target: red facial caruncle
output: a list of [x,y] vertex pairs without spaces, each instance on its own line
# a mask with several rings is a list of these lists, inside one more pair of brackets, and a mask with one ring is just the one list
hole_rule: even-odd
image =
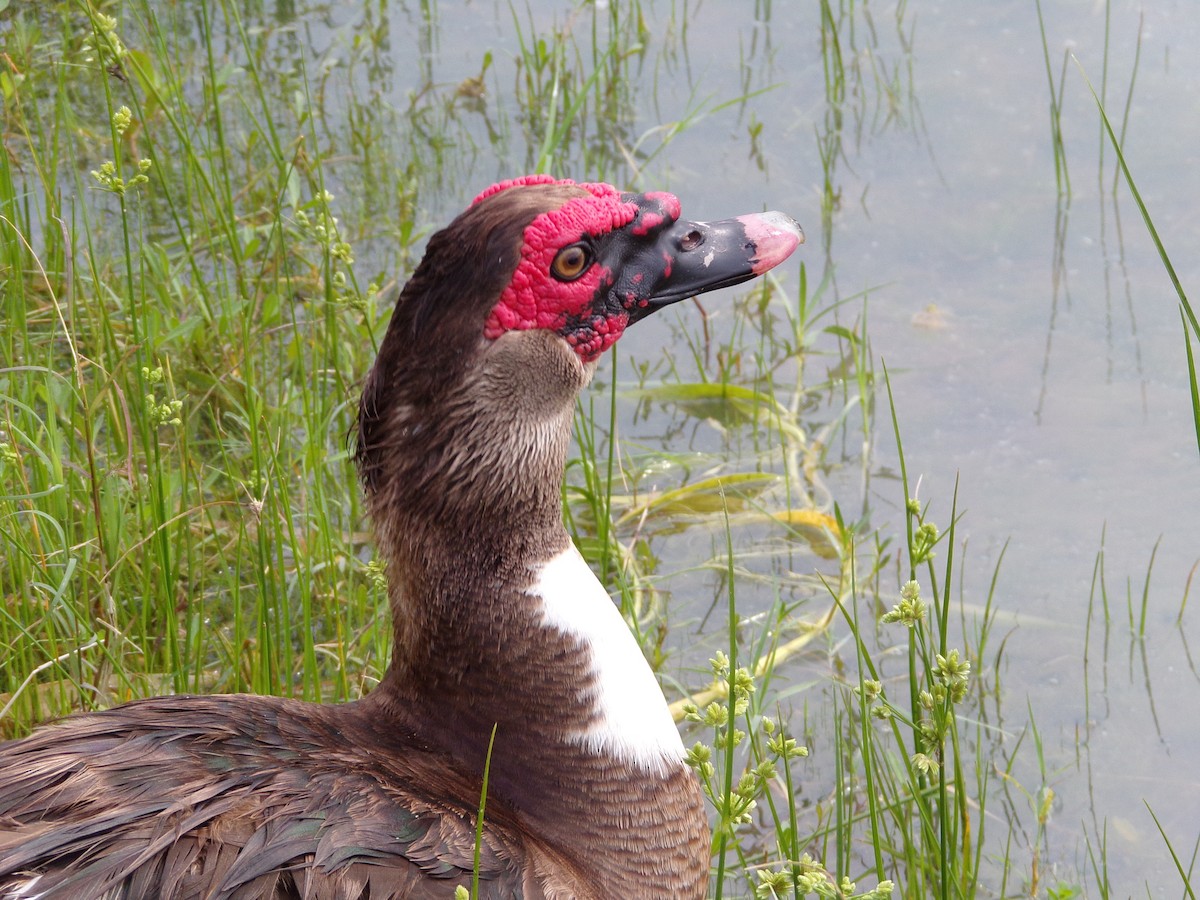
[[499,183],[479,194],[475,204],[513,188],[551,187],[554,198],[524,228],[514,274],[487,316],[483,336],[493,340],[512,330],[547,329],[560,335],[585,363],[596,359],[621,337],[626,327],[662,307],[700,293],[743,282],[765,272],[787,258],[804,237],[796,222],[782,213],[757,213],[714,222],[681,222],[679,200],[668,192],[622,193],[608,184],[562,182],[541,174]]
[[[588,192],[588,196],[572,198],[558,208],[539,215],[525,228],[518,266],[509,285],[491,311],[484,328],[485,337],[493,339],[508,331],[541,328],[560,332],[584,361],[594,360],[620,338],[630,318],[624,304],[605,303],[605,295],[614,283],[614,273],[598,259],[591,241],[634,223],[630,233],[642,236],[673,222],[680,212],[677,198],[662,192],[637,197],[619,192],[609,184],[561,181],[542,175],[511,180],[492,186],[476,197],[475,203],[511,187],[541,184],[573,185]],[[563,249],[578,244],[586,255],[585,266],[577,277],[567,278],[555,271],[555,259]],[[641,201],[652,198],[653,209],[647,210]]]

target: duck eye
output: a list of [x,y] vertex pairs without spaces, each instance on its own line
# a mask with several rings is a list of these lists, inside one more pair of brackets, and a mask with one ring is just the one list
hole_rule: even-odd
[[558,279],[565,282],[573,281],[581,276],[587,269],[591,261],[591,253],[589,247],[582,243],[576,243],[568,246],[559,251],[551,264],[551,273]]

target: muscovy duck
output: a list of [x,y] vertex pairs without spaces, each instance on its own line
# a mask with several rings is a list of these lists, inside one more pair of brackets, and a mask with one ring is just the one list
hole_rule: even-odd
[[669,193],[624,194],[613,187],[530,176],[492,186],[429,242],[422,261],[403,290],[363,391],[357,425],[357,462],[386,566],[396,645],[379,687],[357,702],[329,706],[253,695],[159,697],[67,719],[0,746],[0,898],[448,898],[471,881],[482,776],[494,730],[479,868],[481,897],[701,898],[709,881],[709,831],[698,785],[656,679],[614,604],[572,544],[562,522],[561,489],[574,404],[603,354],[629,325],[672,302],[753,278],[783,261],[804,238],[794,220],[780,213],[752,214],[712,223],[681,221],[679,201]]

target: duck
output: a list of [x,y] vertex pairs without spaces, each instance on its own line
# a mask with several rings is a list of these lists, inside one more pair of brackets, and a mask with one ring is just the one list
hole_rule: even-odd
[[573,544],[564,526],[561,492],[575,404],[606,352],[631,325],[678,301],[755,278],[784,261],[804,239],[799,225],[782,212],[756,213],[710,222],[683,220],[676,195],[532,175],[493,184],[429,241],[422,259],[401,292],[361,394],[353,450],[387,581],[394,632],[393,656],[377,687],[355,702],[322,704],[258,695],[164,696],[68,717],[0,746],[0,897],[47,900],[90,898],[301,898],[351,900],[454,897],[460,885],[485,898],[701,898],[707,893],[711,841],[702,792],[656,678],[614,602]]

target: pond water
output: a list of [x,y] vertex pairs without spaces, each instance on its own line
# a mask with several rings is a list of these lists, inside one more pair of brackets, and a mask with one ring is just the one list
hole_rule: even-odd
[[[1200,19],[1186,3],[1047,2],[1043,10],[1050,68],[1058,92],[1069,193],[1058,190],[1046,60],[1033,1],[978,4],[914,2],[826,10],[838,22],[845,79],[840,92],[826,82],[830,53],[822,53],[820,3],[645,4],[645,51],[628,70],[635,97],[621,137],[656,144],[654,128],[704,111],[641,171],[639,184],[674,189],[690,216],[713,217],[765,207],[787,210],[805,225],[809,243],[800,250],[813,281],[824,272],[839,298],[866,292],[871,350],[890,370],[909,471],[944,526],[958,478],[965,603],[981,605],[1003,550],[996,600],[1007,643],[999,678],[1006,730],[1020,732],[1031,710],[1046,752],[1046,779],[1056,797],[1047,840],[1050,869],[1070,881],[1090,867],[1083,835],[1107,835],[1109,874],[1120,894],[1144,883],[1152,896],[1177,889],[1178,880],[1147,804],[1185,858],[1200,834],[1200,679],[1188,645],[1198,638],[1196,599],[1176,622],[1200,557],[1200,477],[1177,298],[1126,187],[1114,187],[1115,155],[1104,139],[1085,75],[1105,95],[1117,129],[1130,93],[1124,147],[1138,185],[1186,289],[1200,283],[1196,250],[1200,236],[1200,59],[1190,49],[1200,37]],[[548,2],[514,15],[505,4],[440,2],[434,19],[397,15],[391,25],[396,106],[424,80],[455,85],[478,73],[485,50],[494,55],[486,103],[511,112],[521,41],[513,22],[557,22],[586,46],[593,16]],[[894,443],[883,403],[868,455],[832,471],[828,484],[842,509],[871,508],[875,526],[901,526]],[[518,139],[497,156],[479,125],[465,126],[480,142],[455,181],[429,193],[431,223],[447,217],[489,180],[518,172],[530,157]],[[682,565],[711,551],[711,534],[677,536],[661,552]],[[634,359],[657,355],[662,333],[646,327],[620,347]],[[639,440],[684,450],[655,419],[628,424]],[[615,170],[562,172],[575,177],[632,177],[618,162]],[[1028,759],[1014,773],[1031,790],[1042,782]],[[823,220],[822,195],[827,172],[837,201]],[[1146,597],[1144,637],[1130,626]],[[693,433],[682,440],[688,450],[713,447]],[[328,23],[343,39],[353,17]],[[1104,623],[1101,581],[1111,619]],[[861,300],[842,315],[860,316]]]

